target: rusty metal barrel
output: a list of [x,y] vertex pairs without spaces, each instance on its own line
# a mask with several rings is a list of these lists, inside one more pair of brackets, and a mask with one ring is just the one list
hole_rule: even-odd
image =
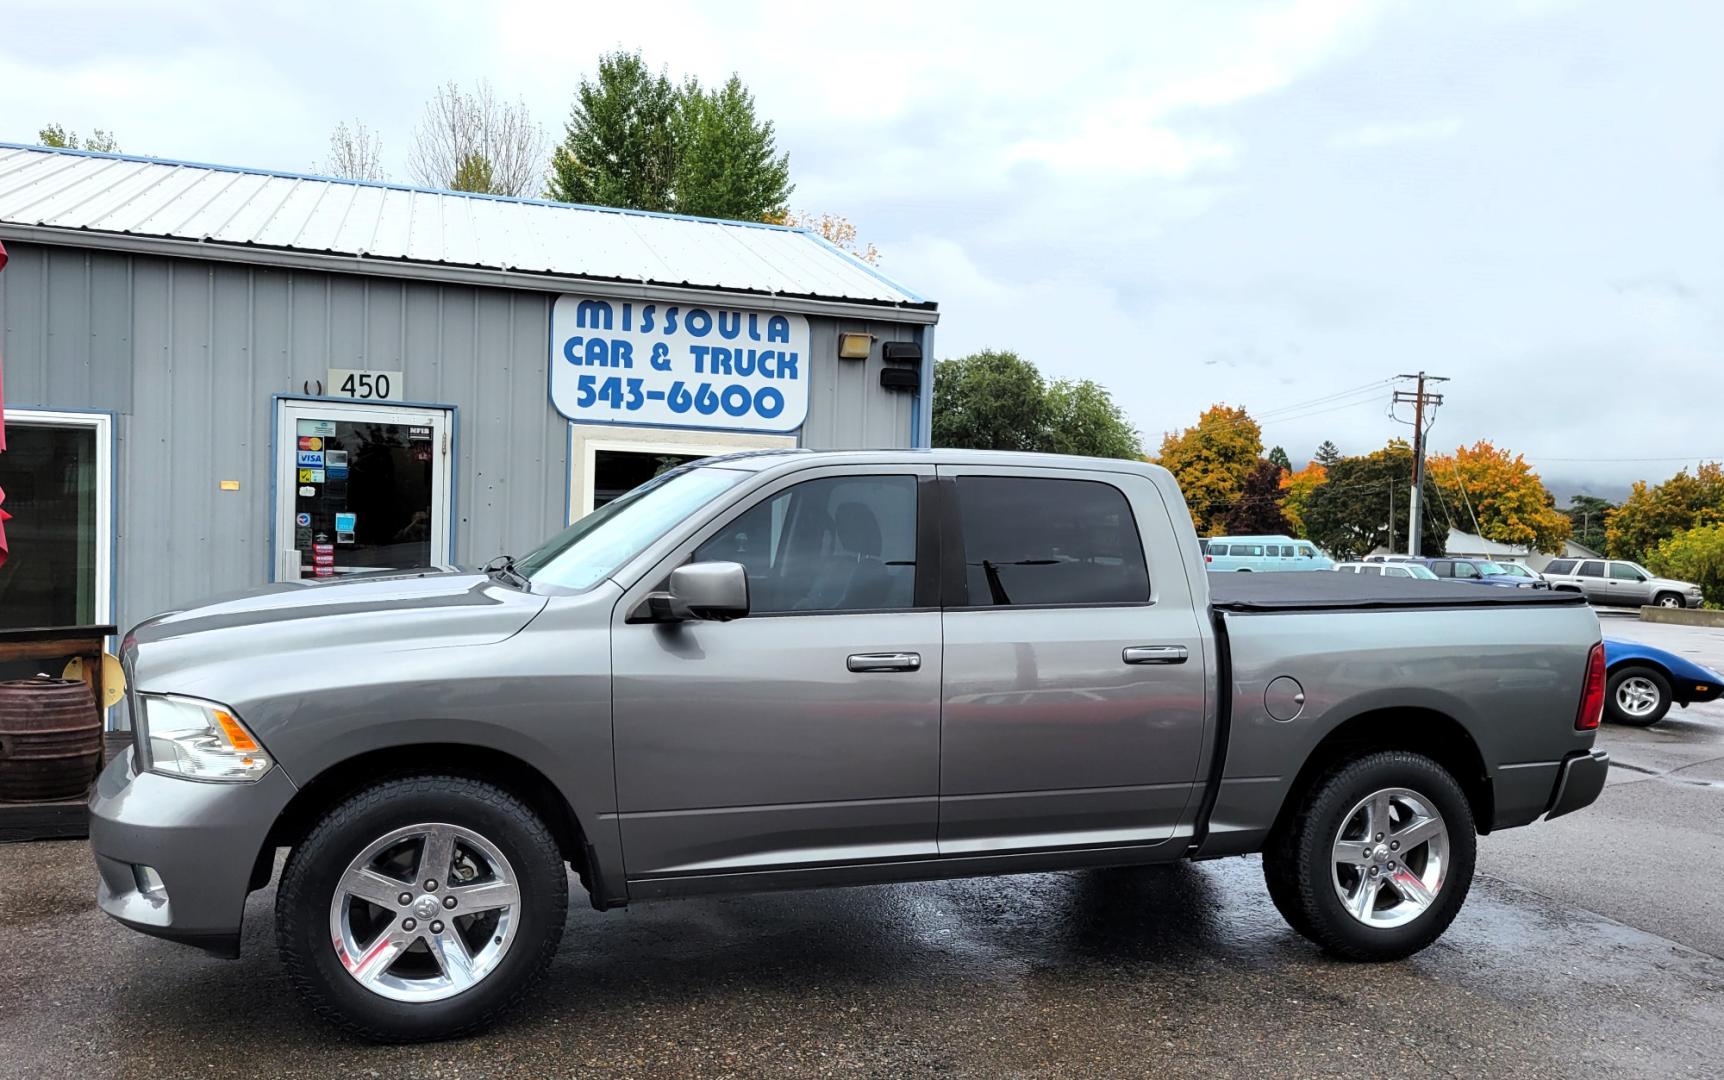
[[101,764],[103,745],[103,722],[88,684],[77,680],[38,678],[0,682],[0,802],[42,802],[82,798]]

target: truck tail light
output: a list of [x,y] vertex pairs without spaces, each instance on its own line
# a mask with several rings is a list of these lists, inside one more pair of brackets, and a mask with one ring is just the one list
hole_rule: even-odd
[[1576,730],[1593,730],[1599,727],[1605,702],[1607,676],[1603,643],[1596,643],[1589,653],[1583,692],[1575,723]]

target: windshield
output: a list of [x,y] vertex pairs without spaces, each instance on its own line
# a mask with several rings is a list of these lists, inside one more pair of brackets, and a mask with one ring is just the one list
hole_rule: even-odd
[[741,471],[708,467],[685,467],[665,472],[594,511],[516,562],[515,570],[534,582],[584,591],[611,574],[679,522],[750,475]]
[[1495,562],[1481,561],[1474,564],[1478,570],[1481,577],[1504,576],[1510,573],[1501,566]]

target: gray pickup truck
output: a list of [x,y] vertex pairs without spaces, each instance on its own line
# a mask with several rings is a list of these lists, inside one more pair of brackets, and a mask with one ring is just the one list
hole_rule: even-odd
[[1340,957],[1393,961],[1430,944],[1457,914],[1472,880],[1477,835],[1573,811],[1598,797],[1609,761],[1592,746],[1605,692],[1599,624],[1578,595],[1329,574],[1209,575],[1179,491],[1167,471],[1138,462],[945,451],[741,454],[678,467],[597,511],[531,553],[481,571],[429,571],[267,589],[149,618],[123,640],[136,742],[103,773],[90,805],[100,907],[132,928],[236,957],[246,894],[266,886],[285,848],[275,905],[278,948],[292,980],[322,1015],[369,1038],[416,1039],[471,1031],[510,1007],[549,963],[563,933],[570,866],[597,909],[674,895],[1092,868],[1262,853],[1268,893],[1294,929]]

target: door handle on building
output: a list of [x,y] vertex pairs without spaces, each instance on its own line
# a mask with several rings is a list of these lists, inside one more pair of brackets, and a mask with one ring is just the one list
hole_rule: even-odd
[[1122,655],[1125,663],[1137,665],[1156,664],[1182,664],[1188,659],[1188,648],[1183,645],[1156,645],[1129,647],[1125,648]]
[[905,671],[917,671],[921,666],[921,656],[916,652],[891,652],[889,653],[872,653],[852,654],[847,659],[848,670],[855,673]]

